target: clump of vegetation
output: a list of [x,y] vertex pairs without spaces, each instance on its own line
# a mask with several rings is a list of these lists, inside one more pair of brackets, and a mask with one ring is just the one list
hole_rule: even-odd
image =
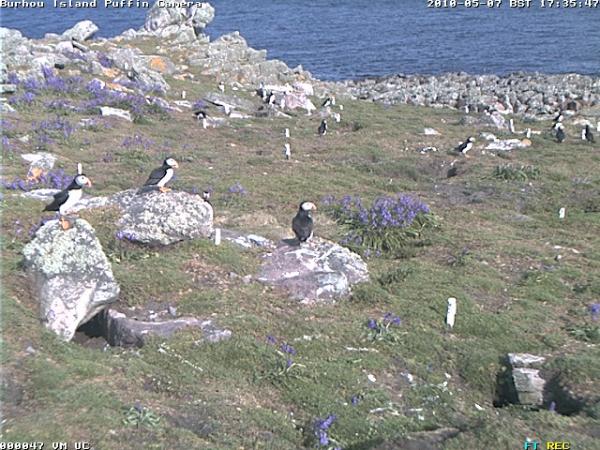
[[511,164],[503,164],[495,167],[493,174],[494,177],[506,181],[525,181],[537,179],[539,178],[541,174],[539,168],[533,165],[526,165],[514,166]]
[[402,324],[400,317],[388,312],[380,320],[369,318],[366,324],[367,331],[366,334],[367,339],[373,341],[378,341],[397,342],[399,338],[397,331],[398,327]]
[[129,409],[125,413],[125,417],[122,422],[126,425],[138,427],[145,426],[149,428],[153,428],[157,426],[160,422],[160,418],[156,414],[144,407],[138,404],[136,404]]
[[340,243],[366,256],[388,254],[397,256],[408,243],[421,240],[426,230],[432,229],[438,226],[436,218],[426,204],[412,196],[403,194],[399,194],[393,197],[385,196],[376,198],[368,209],[364,206],[359,196],[346,196],[338,201],[332,196],[326,197],[323,201],[328,211],[336,221],[346,229],[346,236]]

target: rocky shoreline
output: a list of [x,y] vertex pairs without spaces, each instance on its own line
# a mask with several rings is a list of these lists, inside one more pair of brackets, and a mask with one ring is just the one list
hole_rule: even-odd
[[[191,8],[159,8],[155,5],[150,9],[143,27],[138,30],[130,29],[118,36],[108,39],[92,39],[99,28],[90,20],[81,22],[61,35],[48,34],[41,40],[26,39],[18,30],[0,28],[1,51],[4,59],[0,64],[0,94],[14,93],[14,83],[11,77],[43,79],[43,68],[51,67],[58,70],[69,69],[71,75],[87,73],[109,77],[115,85],[145,93],[166,93],[170,87],[163,77],[169,75],[181,79],[194,79],[192,72],[214,77],[220,82],[248,90],[256,89],[261,82],[273,85],[293,85],[297,83],[310,83],[316,96],[328,93],[387,104],[406,104],[434,107],[449,107],[472,112],[493,111],[533,118],[546,118],[558,109],[578,110],[600,105],[600,78],[575,74],[551,75],[536,73],[516,73],[505,76],[451,73],[434,76],[397,74],[385,77],[333,82],[318,80],[300,66],[291,68],[281,61],[267,58],[267,51],[252,49],[238,32],[229,33],[211,41],[203,31],[214,18],[215,10],[209,3],[200,3]],[[138,44],[151,37],[161,43],[151,52],[141,50]],[[11,111],[3,98],[1,111]]]

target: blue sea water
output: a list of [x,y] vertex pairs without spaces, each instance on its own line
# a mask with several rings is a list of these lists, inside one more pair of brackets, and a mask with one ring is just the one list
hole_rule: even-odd
[[[575,8],[555,7],[542,9],[540,0],[533,0],[529,9],[509,8],[509,0],[503,0],[499,8],[478,7],[427,8],[427,0],[249,0],[212,0],[217,15],[206,31],[213,38],[238,29],[252,47],[268,50],[269,57],[283,60],[292,67],[300,64],[319,78],[335,80],[404,73],[409,74],[436,74],[446,72],[492,73],[504,74],[516,71],[564,73],[600,74],[600,3],[595,7],[585,6],[586,0],[580,0]],[[40,37],[49,32],[60,33],[81,20],[92,19],[100,28],[99,36],[111,37],[127,29],[142,27],[147,8],[108,9],[98,0],[99,7],[90,9],[55,8],[51,0],[45,0],[46,7],[42,9],[17,9],[3,8],[0,12],[1,26],[20,29],[27,37]]]

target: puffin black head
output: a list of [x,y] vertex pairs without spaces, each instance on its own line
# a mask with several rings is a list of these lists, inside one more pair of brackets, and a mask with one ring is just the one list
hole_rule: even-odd
[[73,180],[72,184],[73,188],[77,189],[81,189],[85,186],[90,187],[93,185],[87,176],[83,174],[78,174]]
[[311,202],[307,201],[303,201],[299,206],[299,211],[303,211],[308,213],[312,210],[316,210],[317,208],[315,204]]
[[179,168],[178,163],[175,159],[171,157],[168,157],[164,160],[163,165],[164,166],[168,168]]

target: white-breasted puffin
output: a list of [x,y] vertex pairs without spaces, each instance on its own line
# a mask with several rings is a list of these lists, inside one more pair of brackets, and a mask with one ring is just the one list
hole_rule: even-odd
[[327,97],[323,102],[321,106],[323,108],[329,107],[333,105],[334,103],[334,102],[331,97]]
[[556,134],[555,136],[558,143],[562,143],[566,138],[566,134],[564,130],[564,125],[563,127],[562,123],[558,122],[556,126]]
[[147,181],[145,182],[144,187],[158,187],[160,192],[166,192],[171,189],[164,187],[172,178],[174,174],[174,169],[179,167],[177,161],[171,157],[167,157],[163,162],[162,166],[153,170],[150,175]]
[[594,136],[592,132],[591,128],[589,124],[586,124],[586,125],[583,131],[583,135],[584,139],[590,143],[594,143],[595,141]]
[[454,150],[455,152],[460,153],[466,156],[467,152],[470,151],[473,146],[473,142],[476,140],[471,136],[469,136],[466,140],[458,145]]
[[328,128],[327,121],[324,119],[323,119],[318,129],[318,133],[321,137],[322,136],[326,135]]
[[300,205],[297,213],[292,222],[292,228],[296,237],[300,243],[305,242],[313,236],[313,221],[310,212],[317,209],[315,204],[304,200]]
[[80,174],[76,176],[67,188],[54,195],[54,198],[52,202],[44,208],[44,211],[55,211],[59,212],[60,216],[59,222],[64,231],[65,230],[69,229],[71,225],[63,216],[81,199],[83,192],[82,188],[85,186],[91,187],[91,182],[87,176],[83,174]]

